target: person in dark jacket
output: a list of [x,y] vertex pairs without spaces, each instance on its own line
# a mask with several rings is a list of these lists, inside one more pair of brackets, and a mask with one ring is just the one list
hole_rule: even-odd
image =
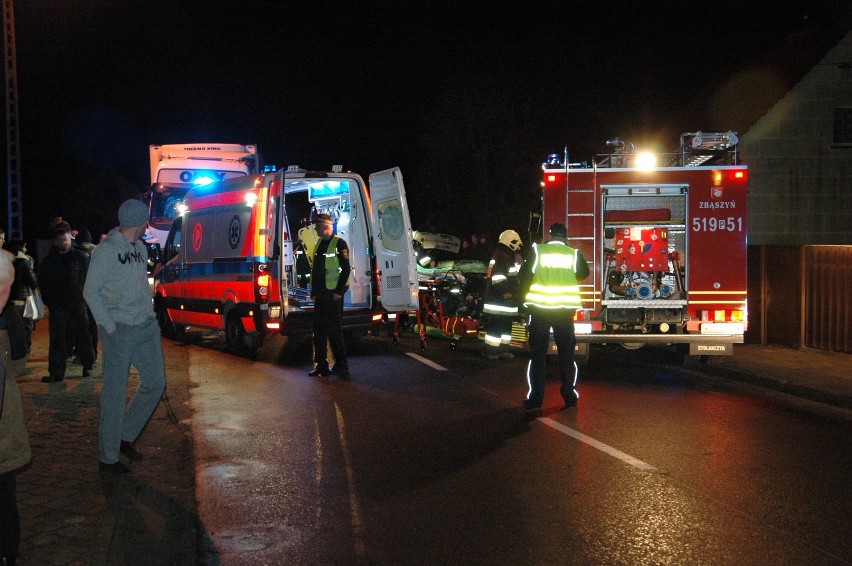
[[6,248],[14,257],[13,262],[14,270],[14,280],[11,287],[9,300],[21,314],[26,332],[27,353],[31,348],[31,339],[35,321],[31,318],[23,317],[26,302],[29,296],[33,294],[38,286],[38,282],[34,269],[32,258],[26,254],[26,243],[23,239],[13,238],[7,242]]
[[[332,372],[343,379],[349,379],[349,372],[341,326],[343,309],[343,298],[348,288],[348,282],[351,269],[348,246],[345,240],[334,235],[333,219],[327,214],[318,214],[314,221],[321,240],[317,245],[313,261],[310,292],[315,301],[315,308],[313,318],[313,335],[315,368],[307,375],[312,376],[327,376]],[[330,369],[327,358],[327,343],[330,343],[335,362],[334,367]]]
[[49,346],[48,375],[41,380],[48,383],[62,381],[65,375],[68,352],[67,338],[69,330],[74,337],[75,346],[83,369],[83,377],[88,377],[91,373],[94,362],[94,352],[89,331],[89,321],[83,294],[87,270],[87,258],[81,251],[74,249],[70,228],[66,223],[60,223],[55,230],[54,244],[39,267],[40,289],[49,314]]

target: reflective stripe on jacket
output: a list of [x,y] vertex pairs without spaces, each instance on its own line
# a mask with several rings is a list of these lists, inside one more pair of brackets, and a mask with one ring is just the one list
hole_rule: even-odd
[[531,269],[532,277],[530,286],[524,300],[524,305],[548,309],[578,309],[582,306],[576,273],[578,252],[574,249],[559,241],[552,241],[544,244],[533,244],[533,264]]

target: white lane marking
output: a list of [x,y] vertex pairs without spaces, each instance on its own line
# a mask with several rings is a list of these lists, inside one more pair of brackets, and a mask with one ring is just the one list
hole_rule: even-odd
[[431,367],[440,371],[448,371],[446,368],[430,360],[411,352],[408,352],[405,354]]
[[[656,471],[656,468],[642,461],[584,434],[579,432],[548,418],[539,418],[538,420],[560,432],[583,442],[631,465],[643,471]],[[428,359],[414,353],[406,352],[407,355],[431,367],[440,371],[448,371],[446,368]]]
[[642,461],[588,436],[549,418],[537,418],[542,423],[555,429],[556,430],[583,442],[631,465],[643,471],[656,471],[656,468]]

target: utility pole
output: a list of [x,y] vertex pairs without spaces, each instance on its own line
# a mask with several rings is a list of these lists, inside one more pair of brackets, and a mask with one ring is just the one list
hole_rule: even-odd
[[5,91],[7,168],[8,225],[6,228],[7,238],[23,238],[22,219],[22,196],[20,182],[19,127],[15,29],[13,4],[13,0],[3,0],[4,46],[5,73],[6,87]]

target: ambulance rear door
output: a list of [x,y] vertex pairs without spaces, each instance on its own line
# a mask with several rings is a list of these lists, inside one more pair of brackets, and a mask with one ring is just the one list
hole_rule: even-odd
[[412,230],[401,171],[397,167],[369,175],[369,184],[371,199],[371,219],[374,249],[379,278],[382,307],[391,312],[417,310],[419,306],[418,299],[418,281],[412,239]]

